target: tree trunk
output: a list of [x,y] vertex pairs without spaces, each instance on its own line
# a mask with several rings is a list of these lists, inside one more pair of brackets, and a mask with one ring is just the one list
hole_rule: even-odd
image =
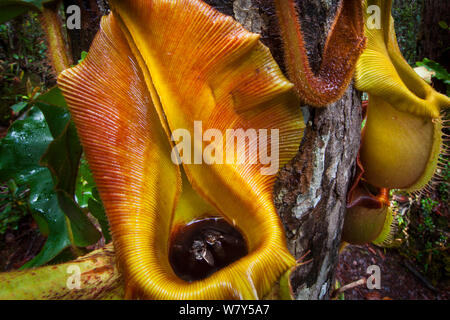
[[450,70],[450,54],[448,48],[450,41],[450,29],[445,29],[439,25],[439,22],[445,22],[446,24],[450,24],[450,1],[445,1],[425,0],[423,6],[420,30],[420,36],[418,46],[418,51],[420,59],[426,57],[440,63]]
[[[450,30],[448,26],[445,30],[440,24],[440,22],[445,22],[446,24],[450,24],[450,1],[424,0],[420,30],[420,36],[418,42],[418,60],[421,60],[426,57],[439,63],[444,66],[448,70],[450,70],[450,52],[449,48],[450,42]],[[446,86],[443,82],[437,81],[432,83],[438,91],[445,93],[446,91]]]
[[67,30],[70,45],[73,58],[75,63],[81,58],[82,51],[88,51],[92,41],[99,29],[101,17],[108,12],[109,8],[105,0],[63,0],[65,14],[67,12],[67,8],[72,5],[76,5],[80,8],[81,28],[76,30],[76,28]]
[[[307,127],[298,154],[280,172],[274,190],[274,201],[285,227],[289,250],[298,259],[310,250],[309,258],[312,262],[299,266],[291,275],[291,284],[296,299],[328,299],[334,287],[334,277],[346,204],[346,193],[353,175],[355,162],[360,143],[361,114],[360,97],[351,84],[342,99],[326,108],[317,109],[306,106],[303,107]],[[232,16],[250,31],[261,34],[261,39],[270,49],[274,57],[284,70],[282,47],[272,0],[205,0],[221,12]],[[318,70],[322,50],[338,4],[339,0],[311,0],[298,2],[299,13],[307,44],[308,53],[312,67]],[[112,295],[116,297],[117,287],[105,283],[105,289],[114,288]],[[107,271],[116,273],[118,269],[105,266]],[[109,264],[115,264],[113,259],[104,259]],[[86,272],[91,272],[89,264]],[[17,276],[27,276],[24,272]],[[100,266],[96,265],[94,269],[99,270]],[[103,286],[100,282],[95,286]],[[112,275],[105,277],[111,279]]]
[[346,205],[346,193],[354,171],[354,165],[360,142],[361,111],[359,95],[353,88],[349,88],[341,100],[322,110],[315,110],[311,117],[299,153],[287,166],[281,170],[275,189],[275,202],[286,231],[289,249],[296,258],[300,258],[310,250],[310,254],[307,258],[312,258],[312,262],[297,269],[291,276],[291,282],[296,299],[328,299],[334,287],[334,273],[338,258],[338,252]]

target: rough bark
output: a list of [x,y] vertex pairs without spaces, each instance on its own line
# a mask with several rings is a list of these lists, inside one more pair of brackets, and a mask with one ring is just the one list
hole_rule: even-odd
[[67,9],[71,5],[76,5],[80,8],[81,14],[81,28],[68,30],[67,31],[72,54],[74,61],[77,62],[81,57],[82,51],[88,51],[92,41],[98,31],[101,17],[108,12],[109,8],[105,0],[63,0],[63,6],[65,14]]
[[448,48],[447,48],[450,42],[450,30],[443,29],[439,24],[439,22],[443,22],[450,23],[450,2],[448,1],[425,0],[423,5],[420,30],[420,37],[418,43],[418,52],[420,58],[426,57],[430,59],[435,60],[443,64],[448,69],[450,69],[450,54]]
[[329,297],[334,287],[334,272],[337,262],[339,246],[345,211],[347,189],[352,177],[355,159],[360,141],[361,112],[359,107],[360,101],[359,96],[353,88],[349,88],[343,98],[326,109],[315,111],[310,120],[299,153],[286,167],[281,170],[275,189],[275,202],[285,227],[287,236],[289,249],[298,259],[310,250],[310,254],[307,258],[313,261],[299,268],[291,275],[291,282],[296,299],[325,299]]
[[[450,29],[445,29],[440,26],[438,22],[444,22],[450,25],[450,1],[445,1],[425,0],[423,4],[419,38],[417,45],[418,49],[418,60],[422,60],[425,57],[438,62],[448,70],[450,70],[450,52],[449,48],[450,38]],[[445,93],[446,91],[446,87],[444,83],[439,81],[433,81],[433,84],[438,91]]]

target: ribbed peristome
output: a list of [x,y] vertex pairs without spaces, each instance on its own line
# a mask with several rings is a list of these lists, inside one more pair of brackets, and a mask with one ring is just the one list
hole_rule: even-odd
[[[279,129],[279,168],[297,152],[303,132],[304,124],[293,86],[284,77],[268,51],[258,40],[258,36],[247,31],[236,22],[197,0],[149,1],[110,1],[112,13],[102,19],[101,27],[86,58],[81,64],[62,73],[57,81],[67,101],[107,213],[117,253],[126,278],[128,298],[168,299],[254,299],[263,297],[279,277],[296,263],[286,247],[284,232],[272,200],[272,188],[275,176],[261,174],[262,164],[183,164],[182,168],[172,162],[170,135],[177,128],[187,129],[194,137],[194,121],[202,121],[203,131],[212,128],[220,130],[225,137],[226,129]],[[204,216],[222,216],[243,234],[249,249],[249,254],[202,280],[187,282],[180,279],[173,272],[168,259],[170,233],[175,227]]]

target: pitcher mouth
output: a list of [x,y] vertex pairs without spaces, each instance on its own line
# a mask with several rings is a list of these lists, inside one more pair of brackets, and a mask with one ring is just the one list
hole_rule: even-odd
[[190,282],[206,278],[215,272],[242,258],[248,254],[248,249],[247,244],[242,234],[222,217],[208,217],[194,220],[187,224],[178,228],[172,233],[169,248],[169,262],[175,274],[183,280]]
[[[192,163],[174,163],[172,156],[173,144],[171,133],[180,128],[194,136],[193,150],[203,149],[196,142],[196,121],[201,121],[204,130],[215,129],[226,133],[227,129],[240,130],[278,129],[279,135],[279,159],[275,161],[277,170],[295,156],[303,134],[304,124],[293,86],[284,76],[271,56],[269,49],[258,40],[259,36],[248,32],[229,17],[222,15],[199,0],[181,1],[113,1],[112,13],[102,18],[101,28],[82,63],[61,73],[58,82],[67,101],[107,214],[118,259],[125,277],[125,299],[256,299],[264,296],[285,272],[295,265],[295,259],[288,251],[282,225],[274,205],[272,191],[276,176],[262,174],[263,162],[235,164],[200,161]],[[189,240],[184,254],[214,267],[195,275],[177,275],[169,260],[170,241],[179,227],[192,228],[194,219],[222,216],[242,234],[240,254],[223,264],[228,266],[216,266],[220,254],[213,255],[214,247],[205,241],[214,237],[214,232]],[[228,231],[216,236],[223,242]]]

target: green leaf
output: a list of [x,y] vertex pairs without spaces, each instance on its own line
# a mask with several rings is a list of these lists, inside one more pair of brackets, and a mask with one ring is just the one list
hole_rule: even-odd
[[89,210],[91,213],[98,221],[102,230],[103,235],[105,239],[105,242],[108,243],[112,240],[110,232],[109,224],[104,208],[103,204],[98,194],[98,192],[96,188],[93,191],[93,197],[88,200],[88,204]]
[[1,4],[0,5],[0,24],[2,24],[22,14],[23,14],[31,9],[33,9],[32,7],[22,6],[24,7],[19,6],[15,6],[13,5],[9,6]]
[[450,28],[449,27],[448,24],[444,21],[439,21],[438,23],[441,28],[446,30]]
[[49,144],[53,139],[41,111],[36,108],[32,108],[25,120],[18,120],[12,125],[6,137],[2,139],[0,147],[1,151],[0,164],[0,181],[6,181],[14,178],[17,184],[22,184],[28,182],[35,175],[46,169],[39,166],[39,160]]
[[15,113],[18,113],[25,108],[28,104],[27,102],[20,102],[15,104],[10,107]]
[[70,239],[66,215],[69,219],[75,245],[83,247],[97,242],[101,235],[75,201],[75,186],[77,179],[78,167],[82,151],[74,125],[70,120],[70,116],[65,101],[58,88],[54,88],[36,99],[25,120],[16,121],[11,127],[7,135],[0,143],[0,181],[7,181],[12,178],[18,186],[25,185],[30,188],[29,200],[29,207],[43,234],[48,234],[48,238],[41,252],[33,259],[23,266],[23,268],[39,266],[48,262],[70,245]]
[[95,243],[102,237],[99,232],[74,200],[76,182],[80,157],[81,157],[82,149],[78,139],[75,126],[72,121],[68,121],[66,127],[61,134],[52,142],[41,160],[41,164],[47,166],[52,173],[54,180],[59,203],[64,212],[69,218],[71,223],[75,244],[78,246],[84,247]]
[[67,104],[64,98],[60,89],[56,86],[49,90],[39,96],[36,100],[37,102],[41,102],[46,104],[60,107],[67,110],[68,108]]
[[42,112],[36,108],[32,108],[29,113],[26,119],[14,122],[5,138],[0,141],[0,181],[6,181],[13,178],[18,185],[26,185],[30,188],[29,201],[29,206],[34,216],[39,216],[41,222],[45,221],[48,232],[48,237],[41,252],[30,261],[23,266],[23,268],[34,267],[42,265],[48,262],[64,249],[70,245],[66,223],[64,214],[59,206],[50,171],[46,168],[39,165],[39,161],[49,144],[53,139]]
[[416,62],[417,67],[418,66],[423,66],[430,70],[434,71],[435,73],[434,77],[435,77],[440,80],[442,80],[445,84],[450,85],[450,75],[444,67],[438,63],[434,61],[427,58],[425,58],[421,61]]
[[87,208],[89,199],[93,197],[93,190],[95,187],[95,185],[92,174],[87,163],[86,159],[82,156],[80,163],[77,181],[76,186],[76,191],[75,193],[77,202],[81,208]]
[[11,194],[13,197],[16,196],[18,189],[17,185],[14,181],[14,180],[10,179],[7,183],[8,188],[11,193]]
[[96,228],[90,221],[86,215],[74,200],[73,197],[66,192],[62,190],[57,190],[59,205],[63,209],[64,213],[68,216],[71,222],[72,230],[75,244],[81,247],[85,247],[94,244],[101,238],[101,234]]
[[3,209],[0,214],[0,217],[4,217],[5,216],[10,212],[11,212],[12,208],[12,204],[10,203],[8,203]]
[[78,63],[81,63],[86,57],[88,53],[89,52],[83,51],[81,53],[81,57],[78,61]]
[[33,10],[42,10],[44,3],[52,2],[52,0],[0,0],[0,24],[12,19],[28,11]]
[[[79,160],[81,156],[82,150],[81,146],[79,142],[75,127],[72,121],[67,121],[66,125],[60,135],[54,136],[54,140],[50,144],[44,155],[41,159],[41,165],[47,166],[50,170],[55,178],[55,185],[56,189],[64,190],[70,195],[74,195],[75,189],[75,184],[78,171]],[[45,108],[41,108],[45,116],[46,115]],[[46,117],[47,123],[50,123],[48,118]]]
[[109,224],[104,208],[103,204],[101,200],[88,164],[85,158],[82,156],[79,171],[79,175],[77,180],[76,197],[78,204],[83,208],[87,208],[92,215],[96,218],[99,223],[104,237],[106,242],[107,243],[111,241],[111,237],[109,229]]

